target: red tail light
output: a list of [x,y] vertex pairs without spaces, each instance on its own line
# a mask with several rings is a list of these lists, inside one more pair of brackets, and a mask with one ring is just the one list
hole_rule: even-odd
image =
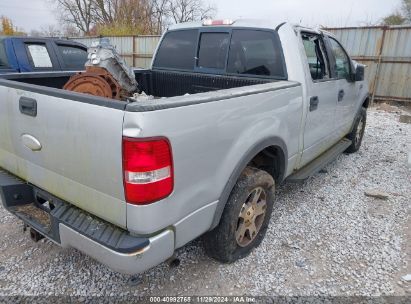
[[154,202],[169,196],[173,190],[173,169],[171,147],[169,141],[164,138],[142,139],[136,139],[123,137],[123,160],[124,184],[126,201],[131,204],[142,205]]

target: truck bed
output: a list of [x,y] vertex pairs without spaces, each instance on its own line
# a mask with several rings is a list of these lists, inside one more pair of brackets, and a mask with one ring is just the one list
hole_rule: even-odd
[[[143,91],[148,95],[152,95],[158,97],[172,97],[206,92],[254,85],[268,83],[276,80],[270,79],[236,76],[224,76],[165,70],[135,70],[136,79],[139,84],[139,89]],[[52,73],[35,73],[3,75],[1,78],[15,81],[23,83],[36,85],[58,89],[62,89],[74,72],[70,72]]]

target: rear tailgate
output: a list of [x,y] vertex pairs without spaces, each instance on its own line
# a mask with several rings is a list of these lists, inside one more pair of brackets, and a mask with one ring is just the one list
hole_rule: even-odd
[[[0,80],[0,167],[68,202],[97,216],[121,227],[126,228],[126,205],[124,198],[122,171],[122,129],[125,103],[53,89],[18,83],[6,80]],[[36,113],[30,109],[35,104]]]

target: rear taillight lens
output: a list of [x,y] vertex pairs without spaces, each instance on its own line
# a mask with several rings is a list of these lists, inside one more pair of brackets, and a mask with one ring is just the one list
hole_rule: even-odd
[[173,169],[171,147],[169,142],[166,138],[143,139],[136,139],[123,137],[123,161],[124,181],[125,195],[127,202],[131,204],[142,205],[154,202],[169,196],[173,190]]

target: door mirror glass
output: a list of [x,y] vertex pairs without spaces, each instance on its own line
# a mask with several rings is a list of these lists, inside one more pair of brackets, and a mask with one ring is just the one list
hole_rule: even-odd
[[355,71],[355,74],[354,81],[363,81],[365,77],[365,66],[361,64],[357,64]]

